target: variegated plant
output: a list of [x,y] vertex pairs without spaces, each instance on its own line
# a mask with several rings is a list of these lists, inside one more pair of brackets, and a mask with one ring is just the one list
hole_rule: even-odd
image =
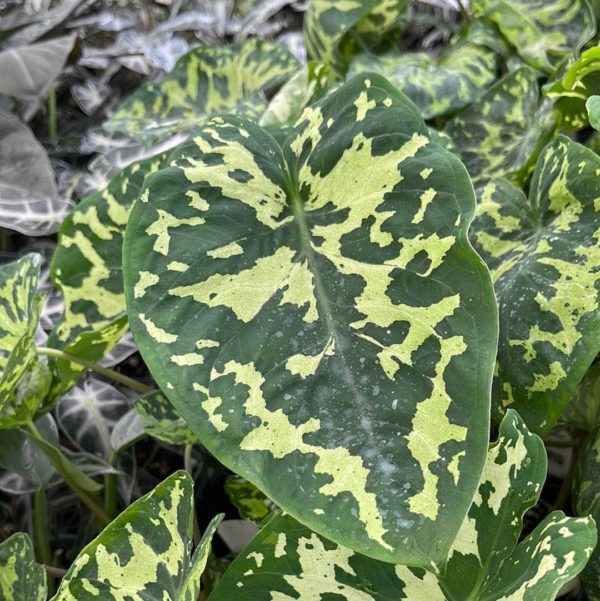
[[545,477],[546,463],[544,447],[540,439],[529,432],[515,412],[509,412],[501,425],[498,442],[490,447],[477,495],[453,545],[444,576],[433,572],[380,562],[360,555],[350,549],[324,539],[286,515],[274,517],[233,563],[208,601],[226,601],[240,597],[247,601],[290,601],[294,599],[317,601],[329,596],[362,601],[543,601],[554,599],[560,587],[580,572],[588,559],[596,542],[596,529],[592,518],[567,518],[560,512],[553,512],[525,539],[518,543],[524,512],[537,501]]
[[0,601],[46,601],[47,587],[44,567],[35,565],[33,546],[28,536],[23,533],[16,533],[0,544]]
[[213,119],[172,155],[168,167],[148,177],[128,223],[124,248],[126,293],[131,330],[156,381],[206,447],[224,463],[260,487],[282,508],[324,535],[374,557],[423,565],[443,561],[476,488],[487,442],[488,396],[496,341],[496,311],[489,274],[468,243],[466,232],[474,210],[472,188],[464,168],[450,153],[432,141],[416,108],[382,77],[360,75],[306,111],[280,148],[273,138],[251,121],[234,116]]
[[545,148],[538,160],[528,196],[506,180],[492,180],[478,190],[479,203],[472,236],[476,247],[492,271],[500,312],[500,337],[493,391],[495,410],[501,413],[507,406],[517,409],[532,430],[546,434],[551,430],[600,348],[600,204],[598,200],[600,189],[600,158],[593,152],[563,136],[559,136]]

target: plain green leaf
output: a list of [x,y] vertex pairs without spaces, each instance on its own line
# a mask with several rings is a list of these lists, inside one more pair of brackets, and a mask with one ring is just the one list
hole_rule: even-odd
[[588,98],[586,102],[586,109],[588,113],[589,122],[592,127],[597,130],[600,130],[600,96],[595,95]]

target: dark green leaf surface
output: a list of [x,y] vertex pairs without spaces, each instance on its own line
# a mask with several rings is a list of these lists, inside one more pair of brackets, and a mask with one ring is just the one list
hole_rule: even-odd
[[474,245],[491,269],[500,309],[500,337],[493,395],[496,411],[501,412],[507,407],[515,407],[524,418],[529,428],[539,433],[549,433],[600,349],[600,313],[599,309],[600,273],[600,158],[593,152],[560,135],[544,151],[538,161],[528,198],[517,188],[503,180],[493,181],[480,189],[477,216],[472,227]]
[[230,500],[237,510],[242,518],[259,526],[265,523],[266,519],[273,515],[277,510],[275,504],[271,501],[255,486],[246,480],[238,476],[233,475],[228,477],[225,483],[225,490]]
[[484,16],[498,27],[503,36],[530,65],[551,74],[559,62],[567,55],[581,48],[595,33],[595,18],[591,7],[587,0],[474,0],[472,4],[475,12]]
[[43,567],[35,566],[33,547],[28,535],[19,532],[0,544],[0,601],[46,601],[46,575]]
[[600,425],[600,363],[593,364],[570,399],[560,421],[568,426],[579,428],[590,431]]
[[223,47],[197,47],[179,59],[172,71],[161,80],[144,84],[119,106],[114,114],[103,126],[108,132],[122,134],[142,142],[150,142],[180,132],[189,132],[215,114],[232,112],[257,117],[267,106],[264,92],[276,88],[293,75],[300,66],[296,58],[283,47],[268,41],[253,39]]
[[128,311],[134,336],[157,382],[205,446],[226,465],[255,484],[285,510],[328,537],[378,558],[422,564],[443,560],[475,491],[487,444],[489,386],[495,353],[496,311],[489,274],[468,243],[466,233],[474,208],[472,188],[464,168],[452,155],[432,141],[416,107],[379,75],[356,78],[306,111],[281,149],[268,134],[248,120],[232,117],[214,119],[171,157],[170,167],[150,176],[128,223],[124,252]]

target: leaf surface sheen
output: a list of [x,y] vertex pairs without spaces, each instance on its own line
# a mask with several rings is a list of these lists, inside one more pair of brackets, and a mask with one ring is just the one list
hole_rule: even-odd
[[157,382],[200,439],[221,461],[258,486],[281,507],[322,534],[378,558],[422,564],[444,560],[477,484],[486,446],[489,384],[495,351],[496,313],[489,275],[467,241],[466,232],[474,209],[471,184],[460,162],[431,140],[416,107],[379,75],[359,76],[305,112],[281,149],[269,135],[250,121],[234,116],[214,119],[170,156],[169,167],[149,176],[128,225],[124,250],[126,290],[131,330]]

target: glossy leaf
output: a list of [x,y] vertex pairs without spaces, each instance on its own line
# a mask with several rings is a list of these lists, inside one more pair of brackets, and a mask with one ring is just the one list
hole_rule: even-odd
[[496,340],[496,309],[488,273],[467,242],[466,232],[474,207],[471,183],[459,161],[431,140],[416,107],[382,77],[360,75],[306,111],[285,142],[283,151],[265,131],[248,120],[232,116],[213,120],[171,156],[170,167],[150,176],[128,222],[124,251],[128,311],[133,335],[158,384],[211,454],[256,485],[286,511],[330,538],[379,558],[423,564],[443,560],[475,490],[487,442],[487,404]]
[[588,559],[596,539],[595,525],[591,519],[566,518],[562,512],[554,512],[517,546],[524,511],[536,502],[544,479],[546,463],[543,443],[537,436],[530,434],[516,413],[512,412],[503,421],[498,442],[491,446],[478,493],[455,542],[443,578],[425,570],[375,561],[324,539],[286,515],[274,517],[232,564],[208,601],[226,601],[240,597],[247,601],[289,601],[296,599],[316,601],[330,596],[359,601],[463,601],[470,599],[481,601],[537,601],[554,599],[561,586],[580,572]]
[[135,409],[143,425],[143,429],[145,433],[157,439],[171,444],[180,445],[193,444],[198,442],[197,436],[192,432],[167,398],[159,392],[154,392],[139,398],[135,404]]
[[141,141],[151,141],[180,132],[189,132],[215,114],[234,112],[256,117],[266,108],[265,91],[275,89],[297,71],[299,63],[286,49],[271,42],[253,39],[223,47],[199,47],[180,58],[171,72],[161,80],[144,84],[119,106],[116,112],[103,126],[106,131],[125,135]]
[[227,478],[224,488],[231,502],[238,511],[242,518],[257,525],[262,524],[278,510],[275,504],[271,501],[255,486],[246,480],[238,476],[232,475]]
[[528,199],[521,190],[502,180],[493,181],[480,189],[477,216],[472,227],[474,244],[492,271],[500,310],[500,338],[493,392],[496,414],[508,406],[517,409],[531,430],[545,434],[551,430],[600,348],[600,272],[600,205],[597,200],[600,195],[600,158],[593,152],[560,135],[544,150],[537,163]]
[[98,537],[85,547],[74,561],[63,580],[53,601],[84,601],[100,599],[104,601],[165,601],[194,601],[198,598],[200,577],[210,550],[210,541],[220,517],[214,519],[192,557],[190,553],[193,517],[193,482],[186,472],[176,472],[149,493],[136,501],[117,517]]
[[539,90],[536,73],[528,67],[523,67],[509,74],[495,84],[479,99],[450,120],[445,129],[445,133],[450,137],[474,182],[486,178],[511,176],[518,179],[526,175],[531,158],[539,147],[539,140],[544,128],[543,115],[538,116],[539,100]]
[[112,431],[110,440],[112,448],[118,453],[137,441],[144,436],[144,425],[138,413],[135,408],[125,413],[115,425]]
[[596,130],[600,130],[600,96],[594,95],[589,98],[586,102],[586,109],[588,113],[588,118],[591,126]]
[[12,262],[0,267],[0,413],[9,415],[18,408],[9,406],[10,395],[16,388],[22,376],[33,363],[36,357],[34,345],[34,337],[41,309],[42,299],[35,293],[39,275],[40,255],[30,254],[17,261]]
[[0,226],[31,236],[47,235],[55,232],[68,211],[74,204],[68,200],[60,199],[48,155],[28,126],[7,113],[0,111]]
[[44,568],[35,564],[33,546],[28,536],[23,533],[16,533],[0,544],[0,601],[46,601],[46,576]]
[[495,53],[483,46],[466,41],[449,47],[436,57],[424,52],[397,52],[381,55],[364,54],[352,63],[349,73],[376,72],[384,76],[415,103],[427,119],[453,112],[468,105],[480,96],[495,80],[497,61]]
[[474,0],[472,4],[475,12],[483,15],[498,27],[503,36],[530,65],[541,70],[551,73],[562,58],[581,48],[596,32],[593,10],[587,0]]
[[[344,74],[351,56],[357,49],[353,45],[363,49],[369,46],[369,38],[374,38],[371,45],[380,41],[383,34],[394,26],[409,4],[407,0],[320,0],[312,0],[309,4],[305,20],[305,43],[309,56],[314,60],[330,67],[333,73]],[[360,39],[358,45],[356,39]]]

